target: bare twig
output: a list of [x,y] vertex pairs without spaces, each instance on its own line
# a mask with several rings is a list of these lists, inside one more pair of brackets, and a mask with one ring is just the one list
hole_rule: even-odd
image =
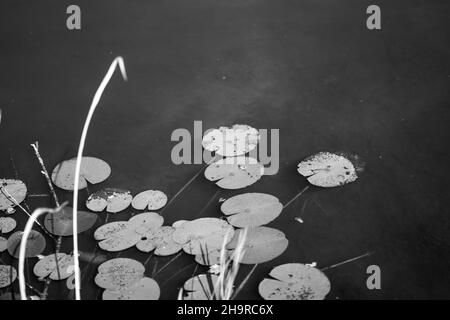
[[296,195],[289,201],[285,204],[283,208],[286,208],[300,196],[309,189],[309,185],[304,188]]
[[362,258],[367,257],[375,253],[375,251],[371,251],[373,252],[369,252],[347,260],[334,264],[333,265],[322,268],[320,270],[324,271],[327,270],[340,266],[341,266],[348,263],[358,260]]

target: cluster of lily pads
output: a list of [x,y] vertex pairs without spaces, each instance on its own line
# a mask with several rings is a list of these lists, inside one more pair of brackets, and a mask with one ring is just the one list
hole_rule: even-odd
[[[196,262],[202,265],[212,266],[218,264],[223,250],[230,256],[236,248],[242,232],[246,232],[243,255],[238,262],[242,264],[261,264],[275,259],[287,249],[289,242],[282,231],[266,226],[282,213],[283,205],[276,196],[263,193],[242,193],[227,199],[220,206],[223,217],[202,217],[191,221],[180,220],[170,225],[164,225],[164,217],[156,211],[167,205],[168,197],[160,190],[146,190],[134,196],[127,190],[107,187],[88,196],[85,206],[91,211],[78,211],[78,233],[85,232],[95,225],[98,219],[97,212],[117,213],[131,206],[140,213],[133,215],[127,220],[106,223],[95,230],[94,237],[100,249],[111,252],[116,252],[135,247],[140,251],[158,256],[169,256],[182,251],[193,256]],[[257,147],[259,140],[259,131],[247,125],[235,125],[212,130],[203,137],[202,145],[207,150],[215,153],[216,158],[204,171],[205,178],[223,189],[241,189],[256,183],[264,174],[264,166],[247,154]],[[274,268],[268,275],[272,278],[263,279],[259,286],[259,293],[263,299],[324,299],[330,290],[330,282],[324,273],[312,265],[297,263],[288,263]],[[153,279],[145,276],[145,266],[138,261],[126,258],[115,258],[102,263],[95,278],[95,283],[104,290],[102,299],[142,299],[151,300],[160,298],[159,284]],[[355,181],[360,170],[358,158],[340,153],[320,152],[298,163],[298,172],[308,180],[311,185],[328,188],[340,186]],[[41,257],[32,270],[39,279],[66,280],[69,287],[73,287],[73,256],[67,252],[40,256],[46,247],[45,237],[39,231],[33,230],[27,242],[25,257]],[[75,177],[75,159],[63,161],[54,168],[51,177],[53,184],[64,190],[73,191],[75,178],[79,178],[79,190],[104,181],[111,175],[111,169],[107,162],[93,157],[82,157],[80,177]],[[14,179],[0,179],[0,210],[12,215],[27,196],[27,187],[22,181]],[[201,274],[188,279],[184,284],[185,299],[209,299],[217,294],[215,284],[219,276],[212,274]],[[42,230],[58,237],[72,236],[72,208],[65,207],[57,213],[48,213],[44,219]],[[7,250],[10,255],[17,258],[22,232],[12,233],[8,238],[0,237],[0,253]],[[17,273],[14,267],[0,264],[0,288],[8,286],[16,279]],[[16,221],[10,216],[0,218],[0,234],[8,234],[16,228]]]

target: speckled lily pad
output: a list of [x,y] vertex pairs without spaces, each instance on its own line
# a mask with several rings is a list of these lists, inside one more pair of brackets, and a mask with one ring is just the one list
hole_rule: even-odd
[[10,179],[0,179],[0,210],[6,210],[15,206],[15,202],[11,200],[11,197],[19,204],[25,200],[27,193],[27,188],[24,182],[20,180]]

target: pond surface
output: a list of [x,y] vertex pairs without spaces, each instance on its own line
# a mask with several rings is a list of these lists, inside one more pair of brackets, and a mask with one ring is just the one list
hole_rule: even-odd
[[[3,113],[0,129],[0,177],[14,177],[13,160],[19,176],[32,194],[46,193],[48,188],[29,144],[37,140],[50,171],[59,161],[75,156],[82,127],[93,95],[112,60],[119,54],[124,57],[129,79],[124,83],[117,72],[105,92],[90,129],[85,154],[105,159],[112,166],[112,176],[103,183],[89,187],[90,193],[105,187],[127,188],[134,194],[147,189],[162,189],[171,199],[204,165],[174,165],[171,160],[171,132],[180,127],[193,132],[194,120],[202,121],[204,130],[240,122],[257,128],[280,129],[280,166],[278,174],[265,177],[243,191],[220,190],[200,174],[164,212],[165,224],[196,217],[211,199],[202,216],[221,217],[218,200],[243,192],[262,192],[276,195],[284,204],[308,184],[296,171],[297,162],[311,154],[325,150],[342,150],[359,154],[366,161],[366,172],[354,183],[335,189],[311,188],[269,225],[284,232],[291,243],[283,255],[272,261],[259,265],[238,298],[260,299],[256,287],[273,267],[288,262],[317,263],[319,267],[326,267],[368,252],[376,252],[370,256],[326,271],[332,286],[328,299],[365,299],[450,298],[450,238],[448,152],[450,111],[449,106],[449,1],[377,1],[382,10],[382,31],[368,31],[365,26],[367,3],[359,1],[228,0],[76,1],[82,12],[82,30],[69,32],[65,25],[67,1],[4,1],[0,5],[1,66],[0,79],[0,103]],[[194,257],[183,255],[154,277],[162,289],[161,299],[176,299],[179,287],[195,272]],[[99,299],[102,293],[93,282],[96,265],[83,270],[82,298]],[[366,268],[374,264],[381,267],[382,290],[368,290]],[[80,250],[91,253],[96,246],[92,229],[80,236]],[[49,294],[53,300],[69,296],[64,281],[52,283]],[[164,266],[172,257],[151,259],[145,268],[148,275]],[[29,197],[26,203],[32,208],[51,205],[49,197]],[[144,262],[149,257],[133,248],[120,254]],[[133,209],[109,216],[109,221],[128,220]],[[19,222],[18,230],[25,226],[26,216],[18,210],[14,216]],[[63,253],[72,251],[69,237],[63,241]],[[71,201],[71,193],[58,190],[60,199]],[[240,280],[252,267],[242,266]],[[1,253],[2,260],[11,261],[7,253]],[[101,212],[98,227],[107,216]],[[89,194],[83,190],[80,204]],[[47,252],[53,252],[52,244],[48,241]],[[116,253],[102,253],[113,259]],[[305,223],[294,221],[300,215]],[[43,284],[31,280],[38,288]]]

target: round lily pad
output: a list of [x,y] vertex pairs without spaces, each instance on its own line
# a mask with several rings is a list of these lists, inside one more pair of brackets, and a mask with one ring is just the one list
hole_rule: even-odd
[[7,248],[7,239],[3,237],[0,237],[0,253],[6,250]]
[[[253,228],[249,228],[247,234],[244,245],[244,255],[241,259],[240,263],[245,264],[257,264],[269,261],[277,257],[283,253],[288,246],[288,241],[285,237],[284,233],[277,229],[266,227],[257,227]],[[245,229],[238,229],[235,233],[232,241],[228,244],[228,248],[236,249],[240,234]]]
[[160,209],[166,205],[168,199],[166,195],[162,191],[156,190],[148,190],[140,193],[135,196],[132,201],[132,207],[138,210],[143,210],[147,208],[150,210],[156,210]]
[[[111,168],[106,162],[100,159],[92,157],[82,157],[79,182],[79,189],[83,189],[87,187],[87,182],[93,184],[97,184],[107,179],[111,173]],[[55,185],[64,190],[72,190],[74,189],[76,158],[71,158],[73,159],[63,161],[55,167],[52,173],[52,180]]]
[[55,255],[51,254],[43,258],[36,263],[33,269],[33,273],[39,278],[44,278],[48,276],[53,280],[61,280],[66,279],[71,276],[74,272],[74,260],[72,255],[68,255],[64,253],[57,253],[58,263],[56,263]]
[[7,265],[0,265],[0,288],[3,288],[8,286],[12,283],[14,282],[17,277],[17,272],[15,268],[11,266]]
[[99,287],[110,290],[117,290],[126,287],[128,287],[136,283],[144,277],[145,267],[139,262],[135,260],[127,258],[116,258],[107,261],[101,264],[98,269],[98,273],[95,278],[95,282]]
[[274,220],[281,213],[283,206],[276,197],[268,194],[258,193],[247,193],[238,195],[231,198],[222,203],[221,210],[227,216],[227,221],[232,225],[239,228],[250,227],[254,227],[264,225]]
[[225,127],[221,127],[218,129],[214,129],[205,134],[202,141],[202,145],[206,150],[215,152],[216,154],[228,157],[239,156],[247,153],[256,148],[259,141],[259,134],[258,130],[247,125],[235,124],[231,128]]
[[10,217],[0,217],[0,233],[8,233],[14,230],[15,229],[17,224],[15,219],[14,219]]
[[19,204],[24,201],[27,193],[27,188],[24,182],[20,180],[10,179],[0,179],[0,210],[6,210],[15,206],[15,203],[11,199],[11,197]]
[[189,279],[184,283],[183,288],[186,293],[185,300],[211,300],[219,296],[218,292],[219,288],[216,286],[218,278],[218,276],[211,274],[200,274]]
[[234,231],[233,227],[223,220],[215,218],[201,218],[187,222],[176,228],[173,234],[173,240],[182,245],[185,252],[189,254],[197,255],[209,250],[222,248],[221,247],[228,234],[228,242],[232,238]]
[[127,287],[120,288],[116,290],[104,290],[102,298],[104,300],[158,300],[160,296],[160,289],[158,283],[154,280],[152,278],[144,277],[137,282]]
[[[48,213],[45,218],[44,223],[45,228],[51,233],[55,235],[62,236],[69,236],[73,235],[73,222],[72,207],[65,207],[57,213]],[[95,225],[98,215],[90,212],[82,211],[78,211],[77,215],[78,221],[78,234],[88,230]]]
[[269,275],[275,279],[264,279],[259,285],[259,294],[266,300],[323,300],[330,291],[330,283],[328,278],[323,272],[316,268],[308,265],[297,263],[289,263],[275,267]]
[[96,212],[100,212],[106,209],[106,211],[112,213],[116,213],[124,210],[131,204],[132,200],[132,196],[130,191],[121,189],[111,188],[106,188],[90,195],[86,201],[87,208],[91,210]]
[[353,182],[358,178],[357,171],[353,163],[346,157],[344,155],[327,152],[320,152],[301,161],[298,165],[298,172],[306,178],[313,185],[321,187],[335,187],[344,185]]
[[258,181],[264,173],[264,167],[253,158],[242,156],[237,157],[233,157],[221,159],[209,165],[204,172],[206,178],[211,181],[217,181],[215,184],[224,189],[237,189],[244,188]]
[[[46,241],[44,237],[39,231],[31,230],[29,234],[26,246],[25,257],[35,257],[43,252],[46,246]],[[19,258],[20,244],[23,234],[22,230],[14,233],[8,238],[7,247],[9,254],[15,258]]]
[[164,221],[163,217],[156,213],[152,212],[148,212],[133,216],[129,221],[118,221],[109,223],[102,226],[97,229],[94,234],[94,238],[97,240],[103,240],[99,243],[99,247],[107,251],[119,251],[127,249],[134,246],[139,242],[148,238],[147,235],[161,227]]
[[181,250],[182,246],[178,243],[173,240],[172,236],[175,230],[175,228],[168,226],[164,226],[154,230],[152,230],[146,234],[144,236],[136,245],[137,249],[144,252],[149,252],[155,250],[154,254],[158,256],[166,256],[174,254]]

